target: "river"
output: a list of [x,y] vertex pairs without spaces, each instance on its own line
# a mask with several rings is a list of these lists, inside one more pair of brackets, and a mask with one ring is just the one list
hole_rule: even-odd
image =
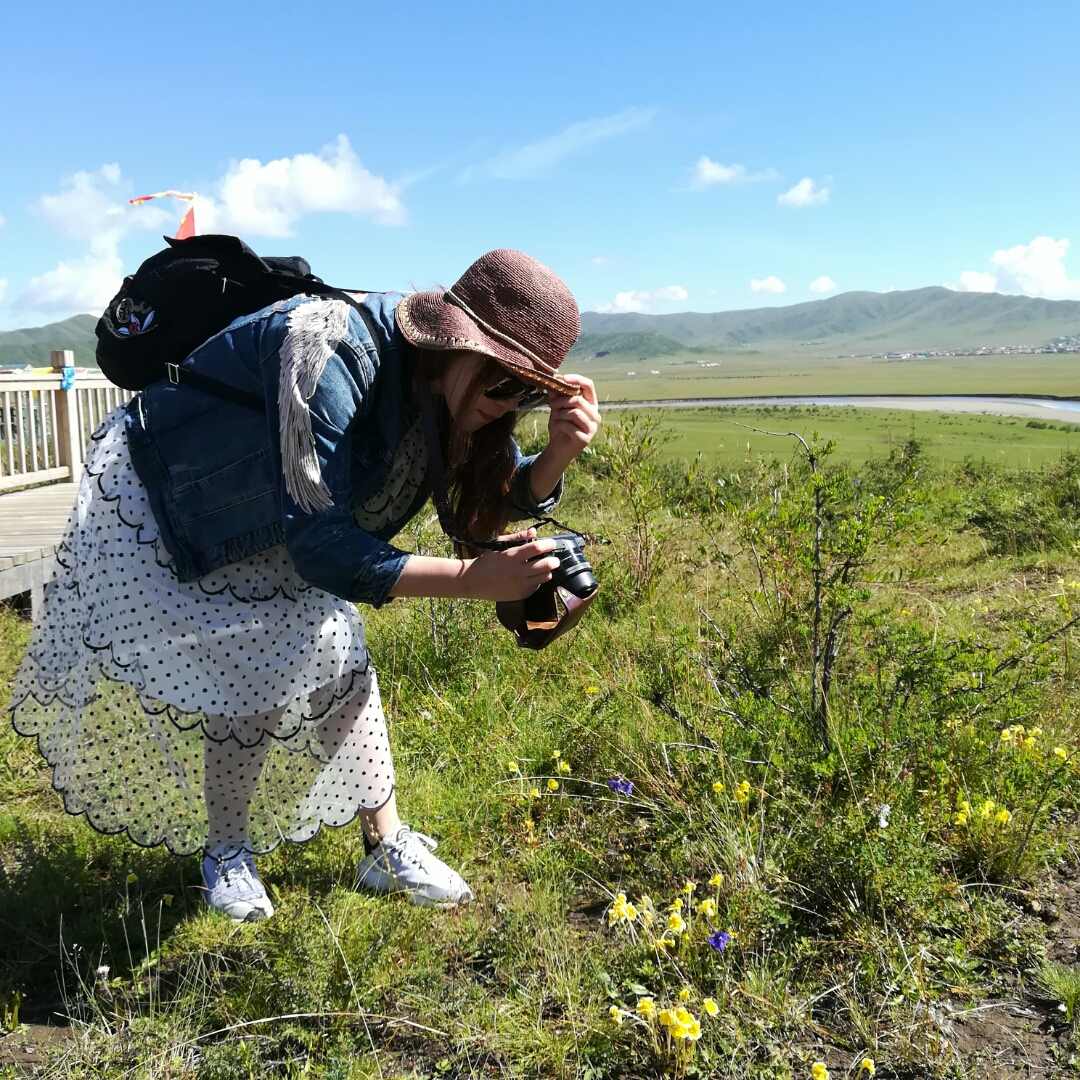
[[818,405],[947,412],[971,412],[1032,418],[1051,419],[1080,423],[1080,400],[1056,398],[980,395],[854,395],[850,396],[794,396],[655,400],[634,402],[602,402],[602,409],[741,407]]

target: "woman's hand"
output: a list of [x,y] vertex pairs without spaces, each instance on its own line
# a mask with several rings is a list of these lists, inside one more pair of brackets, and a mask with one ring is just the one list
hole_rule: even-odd
[[549,391],[550,414],[548,423],[549,437],[548,445],[533,464],[530,481],[533,496],[540,502],[547,497],[555,488],[566,469],[594,438],[599,428],[601,421],[594,384],[590,379],[579,375],[565,375],[564,379],[577,387],[579,391],[571,396]]
[[488,551],[468,562],[463,578],[469,596],[478,599],[494,601],[509,601],[522,600],[533,594],[540,585],[550,580],[553,572],[559,565],[559,559],[553,556],[545,558],[540,557],[556,547],[554,538],[535,539],[536,529],[498,537],[501,540],[522,540],[521,546],[504,551]]
[[535,540],[536,529],[499,537],[504,540],[521,540],[520,546],[501,552],[486,552],[477,558],[464,560],[411,555],[390,594],[396,597],[442,597],[499,601],[521,600],[531,595],[542,584],[550,579],[559,562],[557,557],[541,557],[555,548],[555,540],[549,537]]

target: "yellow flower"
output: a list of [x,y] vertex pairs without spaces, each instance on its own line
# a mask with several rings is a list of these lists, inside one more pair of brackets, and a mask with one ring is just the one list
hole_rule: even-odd
[[1043,733],[1042,729],[1038,727],[1033,727],[1029,733],[1031,737],[1036,738],[1041,737]]
[[595,694],[599,692],[599,688],[596,686],[588,686],[585,692],[590,695]]
[[1008,824],[1012,816],[1011,812],[1003,808],[995,815],[995,821],[1000,825],[1004,825]]
[[717,910],[715,901],[709,897],[699,903],[698,910],[701,914],[709,918],[715,917]]
[[680,991],[678,997],[681,1002],[685,1002],[689,1001],[691,997],[691,993],[689,989],[684,987]]
[[513,773],[519,771],[519,767],[516,761],[512,760],[508,762],[507,767],[508,771]]
[[683,888],[683,893],[687,895],[692,895],[695,890],[697,886],[695,882],[691,881],[687,881]]
[[1006,742],[1010,741],[1013,737],[1013,732],[1011,727],[1006,727],[1008,728],[1003,729],[1000,737],[1002,742]]
[[714,1017],[718,1015],[719,1009],[717,1004],[713,998],[706,998],[703,1002],[703,1006],[704,1010],[710,1017]]
[[659,1022],[666,1027],[671,1027],[675,1022],[675,1017],[673,1012],[669,1009],[664,1008],[659,1014]]
[[723,792],[725,789],[725,785],[720,781],[715,781],[712,785],[713,792],[718,794]]
[[621,1026],[623,1022],[622,1014],[618,1007],[613,1005],[609,1010],[609,1015],[611,1019],[617,1026]]
[[685,1025],[682,1030],[685,1032],[685,1037],[691,1041],[697,1041],[700,1037],[701,1032],[700,1023],[697,1019],[692,1019],[689,1024]]
[[1062,747],[1059,746],[1054,748],[1053,752],[1056,757],[1063,761],[1067,759],[1067,751]]
[[907,609],[902,609],[900,613],[904,616],[911,616],[911,611]]
[[673,900],[669,906],[669,910],[675,912],[681,911],[683,906],[683,901],[681,897],[678,897]]
[[168,894],[164,894],[163,899],[164,904],[171,907],[174,898],[173,894]]
[[626,894],[621,892],[617,895],[610,908],[608,913],[609,921],[609,925],[614,925],[620,921],[631,921],[635,918],[637,913],[633,906],[628,904]]
[[557,762],[561,757],[561,752],[559,749],[555,749],[552,753],[552,760]]
[[559,782],[553,778],[549,778],[547,782],[547,787],[550,792],[556,792],[559,788]]
[[984,819],[988,819],[994,811],[996,804],[991,800],[987,799],[980,809],[980,817]]
[[869,1057],[865,1057],[860,1064],[860,1071],[865,1071],[870,1076],[874,1076],[876,1072],[876,1068],[874,1060]]
[[656,1007],[652,997],[643,997],[637,1002],[636,1010],[639,1015],[647,1019],[652,1019],[656,1014]]
[[571,770],[571,766],[565,760],[559,762],[559,769],[560,773],[565,774],[570,774]]
[[712,877],[709,882],[710,886],[719,887],[723,884],[723,874],[717,871]]
[[1036,745],[1036,741],[1033,736],[1029,736],[1023,740],[1023,748],[1028,750],[1032,749]]
[[812,1080],[829,1080],[829,1072],[827,1066],[822,1062],[815,1062],[812,1066],[811,1072]]
[[540,792],[538,788],[534,787],[531,791],[531,797],[538,800],[541,796]]
[[667,928],[675,933],[680,933],[685,929],[686,924],[682,917],[677,913],[673,913],[668,917],[667,924]]
[[968,821],[968,814],[961,812],[955,815],[954,821],[956,825],[961,826],[965,825]]
[[130,871],[127,875],[126,880],[128,884],[133,884],[137,882],[137,875]]
[[751,786],[749,782],[744,780],[738,786],[735,792],[735,799],[740,804],[744,804],[748,802],[750,793]]
[[675,1019],[678,1024],[683,1025],[688,1025],[694,1021],[693,1015],[687,1010],[680,1006],[675,1009]]
[[666,936],[657,940],[656,944],[661,947],[667,948],[672,947],[675,945],[674,939]]

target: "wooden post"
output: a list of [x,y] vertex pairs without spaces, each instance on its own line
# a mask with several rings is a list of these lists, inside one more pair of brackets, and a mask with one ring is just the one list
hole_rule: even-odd
[[[56,390],[57,438],[57,448],[59,455],[59,464],[69,468],[68,482],[80,483],[83,460],[83,449],[79,426],[77,390],[73,387],[67,390]],[[63,373],[65,368],[74,369],[74,354],[72,350],[51,351],[51,365],[54,371]]]

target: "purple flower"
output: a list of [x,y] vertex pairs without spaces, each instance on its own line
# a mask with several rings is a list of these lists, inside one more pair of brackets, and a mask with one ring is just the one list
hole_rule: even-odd
[[730,934],[719,930],[715,930],[707,939],[709,944],[718,951],[724,951],[730,940]]
[[616,777],[608,781],[608,786],[614,793],[627,796],[632,795],[634,786],[632,782],[621,777]]

